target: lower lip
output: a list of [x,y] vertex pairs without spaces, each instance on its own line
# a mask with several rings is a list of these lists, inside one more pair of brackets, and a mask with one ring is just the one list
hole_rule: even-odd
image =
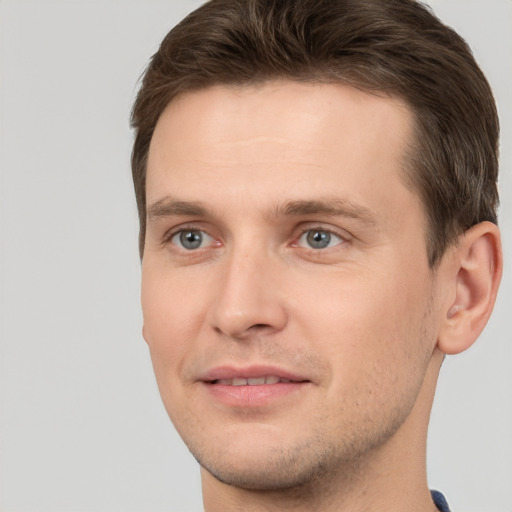
[[259,385],[248,385],[234,386],[218,384],[204,383],[204,385],[210,394],[218,401],[231,407],[241,407],[245,408],[258,407],[278,402],[287,397],[303,391],[308,386],[309,382],[290,382],[288,383],[267,384]]

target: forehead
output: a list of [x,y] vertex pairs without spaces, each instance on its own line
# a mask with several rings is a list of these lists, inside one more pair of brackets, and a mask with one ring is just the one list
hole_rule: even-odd
[[385,131],[388,138],[395,138],[397,143],[408,137],[413,114],[403,100],[382,94],[370,94],[348,85],[325,83],[301,83],[285,80],[276,80],[253,86],[214,86],[180,95],[171,101],[159,118],[152,140],[152,148],[164,138],[163,143],[170,148],[174,142],[165,132],[178,131],[179,144],[186,140],[197,147],[198,138],[208,135],[204,142],[224,142],[226,135],[230,143],[243,142],[246,138],[258,135],[262,137],[286,136],[290,142],[292,135],[297,142],[316,142],[312,136],[322,130],[326,145],[335,140],[341,143],[341,138],[348,140],[364,135],[365,141],[369,143]]
[[222,184],[224,194],[241,194],[247,199],[250,195],[254,207],[265,200],[300,200],[322,195],[348,194],[351,201],[370,202],[383,184],[404,183],[402,178],[404,159],[412,134],[413,115],[405,103],[395,98],[369,94],[349,86],[337,84],[305,84],[288,81],[277,81],[249,87],[231,87],[217,86],[182,95],[169,104],[157,123],[149,151],[147,185],[147,204],[158,201],[164,193],[182,194],[182,200],[197,200],[197,194],[205,195],[205,189],[218,194]]

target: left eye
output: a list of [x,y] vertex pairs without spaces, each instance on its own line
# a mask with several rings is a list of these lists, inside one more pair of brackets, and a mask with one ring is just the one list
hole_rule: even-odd
[[308,247],[314,249],[323,249],[335,246],[341,244],[344,240],[339,236],[329,231],[318,229],[312,229],[303,233],[299,238],[298,245],[302,247]]
[[173,235],[171,239],[171,243],[186,250],[194,250],[199,249],[203,247],[212,243],[213,238],[203,231],[190,229],[191,230],[183,230]]

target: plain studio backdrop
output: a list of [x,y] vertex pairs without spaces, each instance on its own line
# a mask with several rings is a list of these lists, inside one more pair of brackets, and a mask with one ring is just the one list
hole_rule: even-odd
[[[166,32],[200,1],[117,0],[5,0],[0,2],[0,223],[1,234],[0,289],[0,511],[5,512],[119,512],[202,511],[198,466],[175,432],[160,402],[146,346],[142,338],[139,299],[140,269],[137,252],[137,219],[129,166],[132,136],[127,122],[139,75]],[[478,343],[465,354],[448,358],[443,366],[431,424],[428,452],[429,485],[445,492],[455,512],[512,512],[512,491],[512,270],[512,0],[431,0],[436,13],[468,40],[495,90],[502,123],[501,195],[500,221],[503,233],[506,265],[502,288],[493,318]]]

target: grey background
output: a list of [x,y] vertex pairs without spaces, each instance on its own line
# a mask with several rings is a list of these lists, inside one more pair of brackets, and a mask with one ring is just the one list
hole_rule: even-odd
[[[198,468],[172,427],[159,400],[147,350],[140,334],[139,287],[140,272],[136,245],[137,221],[130,179],[129,158],[132,137],[127,123],[138,77],[164,34],[200,1],[116,0],[3,0],[0,4],[0,512],[202,511]],[[437,14],[466,37],[494,87],[502,119],[501,225],[503,230],[506,267],[500,297],[490,325],[475,346],[465,354],[448,358],[443,368],[431,424],[428,457],[430,486],[444,490],[455,512],[512,512],[512,337],[510,327],[512,296],[512,95],[512,0],[431,0]]]

